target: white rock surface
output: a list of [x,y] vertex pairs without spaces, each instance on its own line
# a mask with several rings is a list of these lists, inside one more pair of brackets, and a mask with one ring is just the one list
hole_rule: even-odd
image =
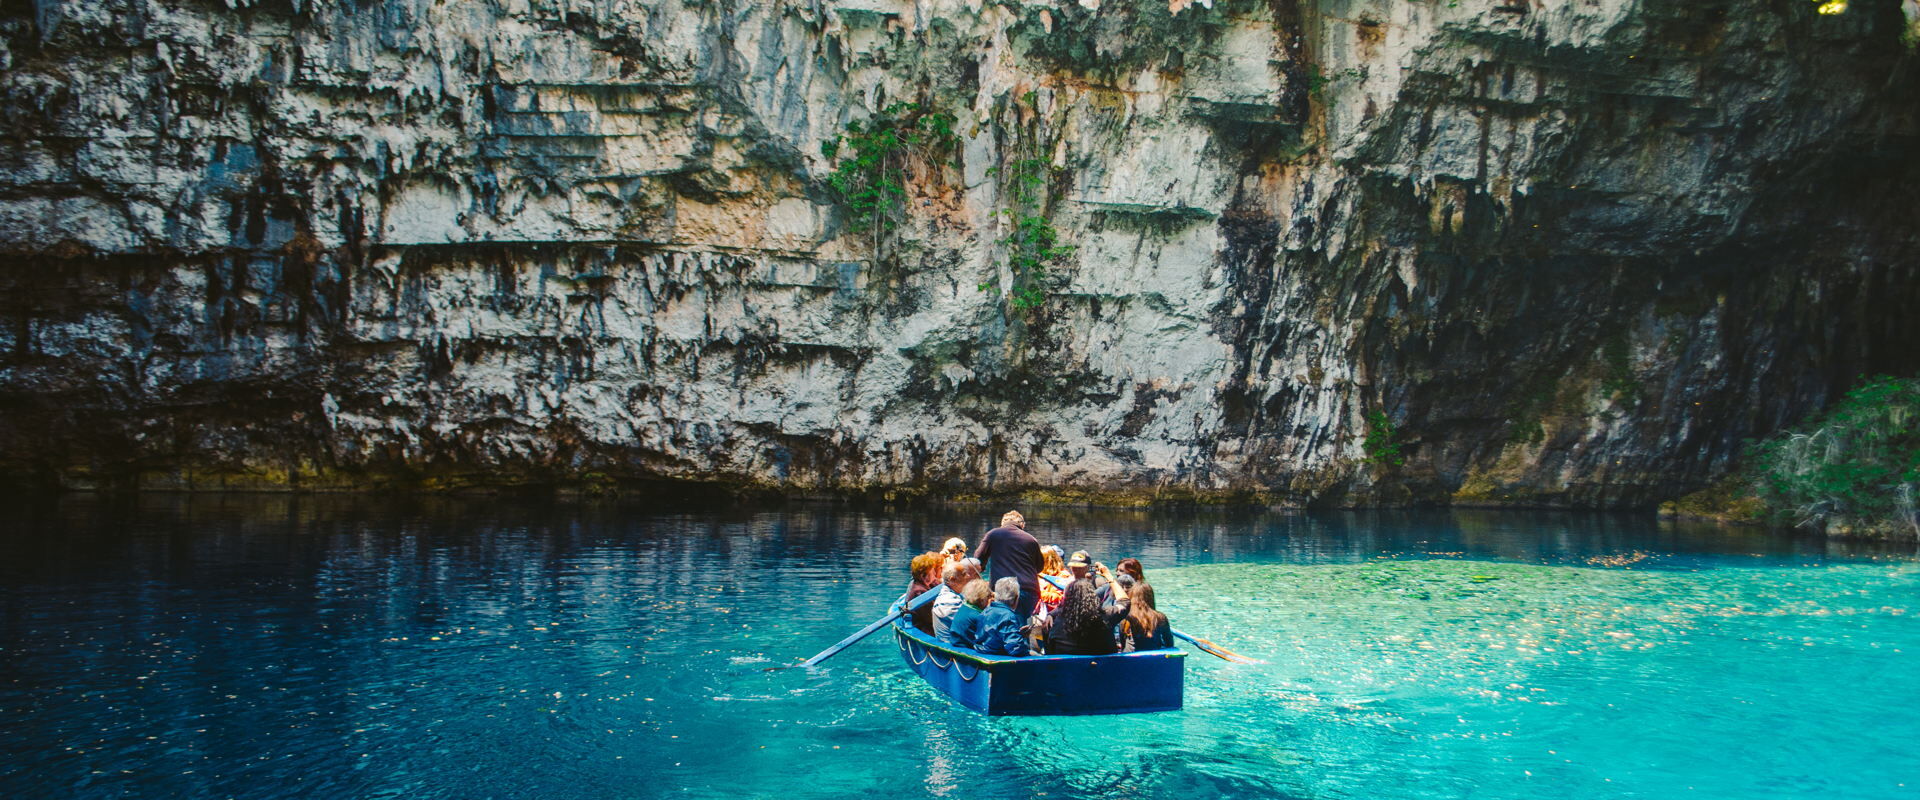
[[[15,412],[0,427],[8,472],[82,486],[128,478],[149,486],[316,486],[640,476],[729,480],[815,491],[899,487],[946,493],[1047,486],[1151,496],[1248,494],[1269,501],[1644,503],[1724,471],[1740,440],[1815,407],[1858,371],[1912,367],[1915,323],[1887,304],[1913,293],[1915,234],[1884,222],[1915,183],[1914,67],[1895,40],[1905,18],[1869,4],[1834,19],[1756,2],[1339,0],[1318,3],[966,2],[959,0],[727,3],[560,0],[209,3],[184,0],[48,0],[2,24],[9,135],[0,145],[0,245],[8,259],[0,389]],[[963,144],[915,172],[892,258],[848,227],[819,144],[903,99],[957,115]],[[1009,306],[1001,166],[1025,156],[1053,164],[1046,215],[1075,250],[1039,311]],[[1367,411],[1392,419],[1406,464],[1367,465]]]

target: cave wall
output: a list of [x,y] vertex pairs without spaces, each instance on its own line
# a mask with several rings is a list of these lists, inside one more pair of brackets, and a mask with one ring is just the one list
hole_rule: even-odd
[[[1277,504],[1426,502],[1639,507],[1697,488],[1728,469],[1743,442],[1818,408],[1865,372],[1920,372],[1920,93],[1906,29],[1920,5],[1864,0],[1831,17],[1798,0],[1359,0],[1240,2],[775,2],[14,0],[0,14],[0,475],[65,488],[339,488],[664,478],[712,479],[798,491],[896,490],[944,495],[1031,490],[1057,497],[1251,499]],[[955,115],[959,145],[913,164],[903,225],[874,246],[827,184],[822,142],[900,101]],[[1009,302],[1007,165],[1025,157],[1048,162],[1044,214],[1073,248],[1037,309]],[[1399,446],[1402,464],[1368,460],[1367,432]]]

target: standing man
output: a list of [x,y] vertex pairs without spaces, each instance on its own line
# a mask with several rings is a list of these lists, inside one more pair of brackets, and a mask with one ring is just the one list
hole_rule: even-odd
[[1002,515],[1001,526],[988,532],[973,555],[986,564],[993,582],[1010,576],[1019,583],[1019,596],[1013,609],[1021,622],[1034,613],[1039,598],[1038,573],[1042,563],[1039,541],[1024,530],[1025,520],[1021,513],[1015,510]]

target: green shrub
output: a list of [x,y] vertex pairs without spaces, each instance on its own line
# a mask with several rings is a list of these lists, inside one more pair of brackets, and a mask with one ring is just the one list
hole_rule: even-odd
[[1632,367],[1631,354],[1631,343],[1626,332],[1619,332],[1605,338],[1602,343],[1601,356],[1605,370],[1602,380],[1602,391],[1609,398],[1628,406],[1637,405],[1641,387]]
[[1367,431],[1362,443],[1365,463],[1392,466],[1404,465],[1405,461],[1398,430],[1384,412],[1375,410],[1366,413]]
[[894,103],[867,120],[847,122],[844,132],[822,143],[821,153],[835,164],[827,180],[849,211],[849,227],[858,232],[872,232],[876,259],[883,256],[885,232],[905,219],[907,168],[915,158],[931,165],[953,150],[959,139],[953,130],[957,120],[953,114],[934,111],[915,103]]
[[[1052,168],[1045,160],[1037,158],[1016,158],[1004,167],[992,167],[987,172],[1000,176],[1009,207],[996,211],[1008,222],[1007,233],[1000,240],[1013,281],[1008,300],[1013,307],[1023,309],[1037,308],[1045,302],[1049,268],[1074,251],[1074,246],[1060,244],[1060,235],[1046,215],[1044,191]],[[997,288],[993,282],[983,282],[977,287],[985,293]]]
[[1755,493],[1777,521],[1818,528],[1842,527],[1861,532],[1920,534],[1915,502],[1920,492],[1920,380],[1879,376],[1868,379],[1802,427],[1751,445],[1747,459]]

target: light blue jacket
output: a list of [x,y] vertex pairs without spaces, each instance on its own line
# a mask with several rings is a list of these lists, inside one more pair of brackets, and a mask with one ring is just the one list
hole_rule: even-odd
[[982,612],[968,604],[962,603],[949,621],[945,632],[938,636],[939,640],[947,644],[976,650],[976,637],[982,633],[980,624],[982,616]]
[[1011,607],[996,600],[979,614],[979,621],[975,624],[974,649],[984,654],[995,654],[1019,657],[1029,655],[1028,643],[1020,630],[1022,622]]

